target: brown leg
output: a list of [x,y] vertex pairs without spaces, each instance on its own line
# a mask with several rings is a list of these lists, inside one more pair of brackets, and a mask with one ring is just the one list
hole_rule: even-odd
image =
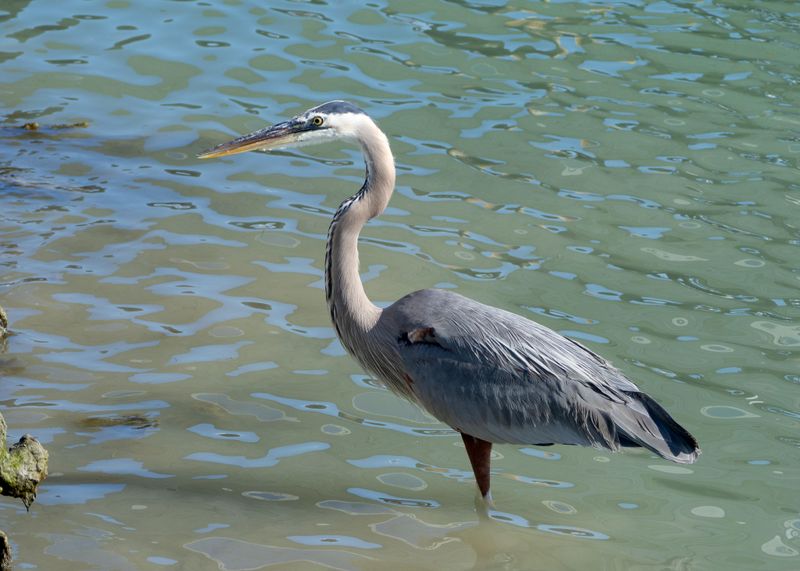
[[463,433],[461,435],[468,454],[480,493],[485,498],[489,497],[490,485],[490,464],[492,443]]

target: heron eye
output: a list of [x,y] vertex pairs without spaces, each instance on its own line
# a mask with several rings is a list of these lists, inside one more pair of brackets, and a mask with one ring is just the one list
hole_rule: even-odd
[[317,127],[321,126],[324,122],[324,119],[320,116],[314,116],[311,121],[312,125],[316,126]]

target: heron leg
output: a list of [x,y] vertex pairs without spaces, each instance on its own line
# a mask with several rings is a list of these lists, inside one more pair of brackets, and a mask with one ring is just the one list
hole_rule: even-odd
[[475,476],[476,482],[482,497],[487,501],[491,501],[490,488],[490,464],[492,443],[472,436],[467,434],[461,433],[462,438]]

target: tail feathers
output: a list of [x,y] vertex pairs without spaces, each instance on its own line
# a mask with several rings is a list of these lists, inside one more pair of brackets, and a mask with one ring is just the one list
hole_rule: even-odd
[[617,425],[619,439],[621,446],[639,446],[647,448],[662,457],[675,462],[687,464],[695,462],[701,453],[697,440],[684,428],[673,419],[665,409],[649,396],[640,392],[626,392],[627,395],[635,399],[646,409],[647,417],[637,418],[637,422],[623,425]]

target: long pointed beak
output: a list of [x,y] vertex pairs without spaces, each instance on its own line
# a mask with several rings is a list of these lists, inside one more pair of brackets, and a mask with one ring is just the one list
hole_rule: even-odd
[[198,155],[200,159],[214,158],[241,153],[253,150],[266,150],[291,145],[303,131],[302,125],[292,121],[286,121],[254,132],[216,146]]

